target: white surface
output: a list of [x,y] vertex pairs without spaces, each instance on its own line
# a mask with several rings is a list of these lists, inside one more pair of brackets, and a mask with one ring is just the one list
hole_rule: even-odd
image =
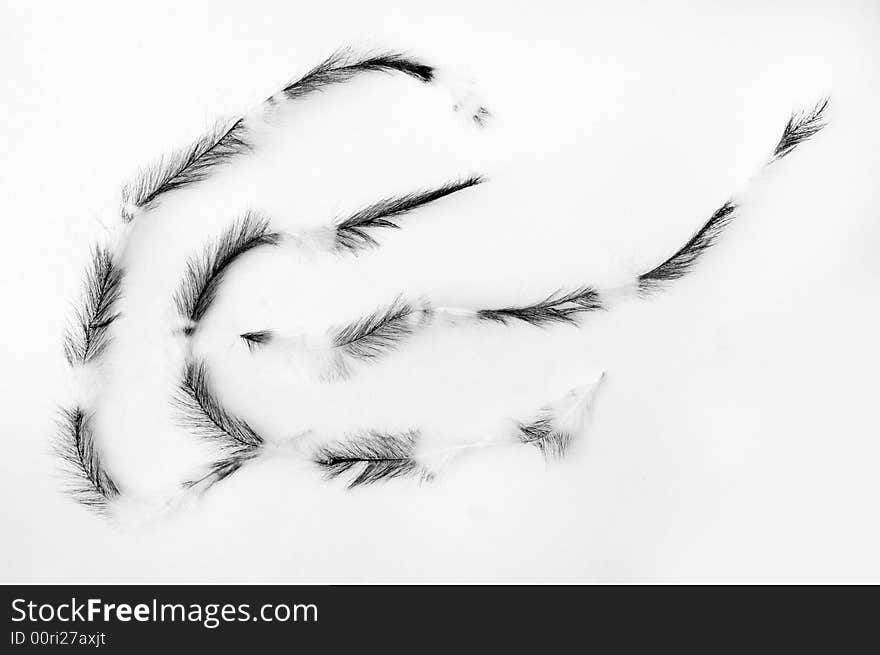
[[[3,552],[0,582],[399,582],[880,581],[876,393],[880,219],[878,212],[878,38],[880,12],[875,3],[721,3],[641,4],[523,3],[364,6],[355,2],[259,4],[105,3],[7,8],[0,34],[5,142],[0,161],[0,295],[5,301],[2,324]],[[474,81],[495,117],[483,133],[457,120],[443,94],[393,77],[364,79],[304,101],[278,131],[276,168],[287,176],[247,178],[276,215],[325,216],[396,191],[471,172],[485,172],[491,183],[426,212],[400,232],[381,236],[383,249],[348,263],[255,257],[230,276],[202,347],[214,360],[223,401],[269,430],[320,416],[330,423],[424,420],[442,432],[496,421],[517,398],[553,398],[603,369],[608,373],[589,432],[565,463],[548,468],[531,448],[502,449],[461,459],[429,486],[401,481],[351,492],[283,459],[241,470],[191,508],[149,528],[120,533],[59,495],[48,446],[56,407],[71,398],[60,338],[92,239],[115,222],[119,187],[143,163],[199,133],[214,117],[242,112],[340,45],[349,44],[401,49]],[[242,316],[281,321],[260,311],[355,316],[401,291],[431,293],[439,303],[527,303],[563,285],[616,282],[662,260],[758,169],[777,140],[789,111],[831,94],[830,128],[748,186],[737,222],[691,276],[649,301],[626,300],[576,329],[493,328],[436,330],[344,386],[326,386],[309,396],[289,393],[289,368],[267,357],[256,363],[229,342]],[[133,331],[112,358],[113,393],[127,401],[101,419],[115,430],[113,462],[147,486],[179,459],[162,444],[179,442],[160,419],[161,384],[139,398],[137,380],[154,375],[152,342],[139,343]],[[229,189],[219,181],[190,212],[183,195],[157,213],[155,239],[185,214],[188,233],[203,238],[226,225]],[[183,260],[145,235],[142,261],[172,287]]]

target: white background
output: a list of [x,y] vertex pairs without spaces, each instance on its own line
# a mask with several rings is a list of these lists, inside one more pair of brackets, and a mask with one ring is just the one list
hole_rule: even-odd
[[[878,104],[880,10],[876,3],[370,3],[82,3],[7,6],[0,32],[4,143],[0,156],[0,248],[3,553],[2,582],[880,582],[877,388],[880,257]],[[301,215],[328,216],[384,195],[475,171],[488,175],[486,187],[437,207],[383,240],[383,251],[338,266],[301,259],[253,259],[230,280],[203,347],[215,357],[222,398],[268,431],[308,415],[417,420],[464,433],[520,398],[548,399],[601,370],[608,372],[589,430],[566,463],[547,467],[530,448],[501,448],[453,462],[432,485],[398,482],[352,492],[286,460],[251,465],[178,514],[139,528],[118,529],[62,497],[50,449],[56,407],[72,397],[60,343],[91,241],[116,222],[119,188],[144,162],[200,133],[215,117],[243,112],[343,44],[404,50],[470,80],[495,116],[483,132],[451,112],[452,97],[396,79],[373,76],[308,99],[278,130],[279,156],[266,205]],[[254,361],[222,340],[274,308],[357,315],[403,290],[488,306],[535,300],[561,286],[616,282],[663,260],[733,192],[744,203],[736,223],[691,276],[650,301],[627,300],[573,328],[449,329],[422,338],[350,385],[325,386],[307,403],[288,390],[284,362]],[[147,482],[175,466],[174,431],[153,425],[168,410],[137,399],[149,363],[163,358],[134,333],[115,351],[108,377],[120,382],[103,397],[117,468]],[[832,99],[828,129],[775,167],[761,169],[790,112],[828,94]],[[151,251],[141,265],[175,278],[183,260]],[[187,220],[186,204],[168,203],[156,226]],[[201,210],[214,234],[231,219]],[[175,249],[158,231],[151,247]]]

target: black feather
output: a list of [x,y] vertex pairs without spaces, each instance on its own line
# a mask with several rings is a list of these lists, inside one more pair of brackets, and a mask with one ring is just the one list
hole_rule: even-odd
[[105,467],[95,441],[90,417],[78,407],[60,410],[59,429],[54,445],[55,452],[62,460],[65,472],[70,476],[70,482],[66,489],[74,500],[99,514],[106,514],[110,503],[120,495],[120,489]]
[[371,431],[365,434],[357,436],[343,442],[322,447],[315,454],[313,459],[323,470],[326,478],[333,479],[352,472],[354,476],[348,483],[348,488],[409,475],[418,475],[422,480],[430,479],[430,474],[415,460],[415,446],[419,435],[419,431],[408,431],[401,434],[393,434]]
[[733,220],[736,207],[732,202],[727,202],[719,208],[691,239],[672,256],[650,271],[638,277],[638,288],[643,294],[657,289],[667,282],[679,279],[691,271],[702,254],[714,244],[729,223]]
[[102,354],[109,342],[109,327],[120,315],[115,310],[115,306],[121,295],[122,270],[114,261],[110,250],[102,246],[94,246],[92,253],[92,258],[85,276],[85,288],[81,306],[76,309],[76,325],[65,333],[64,347],[67,360],[71,365],[90,362]]
[[204,362],[191,360],[186,363],[174,400],[176,406],[180,411],[180,424],[201,438],[205,439],[223,448],[234,450],[240,448],[257,449],[264,443],[263,439],[246,421],[235,416],[227,411],[211,389],[207,368]]
[[546,459],[562,459],[573,439],[573,435],[565,430],[560,430],[555,427],[555,420],[554,413],[549,410],[542,410],[532,421],[525,423],[517,423],[518,435],[521,442],[535,446]]
[[187,318],[194,324],[201,320],[214,300],[225,273],[238,257],[259,246],[268,245],[274,246],[280,243],[281,237],[279,233],[270,230],[268,219],[262,218],[252,212],[248,212],[223,233],[215,244],[204,249],[200,256],[191,257],[187,263],[186,273],[175,296],[175,303],[181,315]]
[[826,126],[823,116],[829,104],[829,98],[824,98],[810,109],[793,113],[785,127],[782,136],[773,153],[773,159],[780,159],[789,154],[799,145],[815,135]]
[[258,347],[271,342],[274,336],[273,330],[260,330],[258,331],[247,332],[239,335],[246,343],[251,353]]
[[186,489],[201,492],[205,491],[212,486],[224,480],[236,472],[249,461],[257,457],[258,451],[251,449],[241,448],[217,460],[210,465],[205,473],[198,478],[184,481],[181,486]]
[[408,75],[426,83],[432,81],[434,76],[434,68],[400,53],[390,52],[382,53],[371,56],[359,56],[354,54],[351,49],[344,48],[335,52],[300,78],[284,87],[280,92],[288,100],[296,99],[328,86],[346,82],[360,73],[369,71],[390,72],[398,72]]
[[221,450],[222,456],[210,465],[205,473],[197,479],[184,481],[183,487],[202,491],[230,476],[246,463],[258,456],[265,440],[246,421],[228,412],[212,391],[206,366],[203,361],[187,361],[174,401],[179,413],[179,423],[198,437],[211,443]]
[[355,361],[372,361],[393,350],[415,332],[417,326],[415,314],[419,313],[426,317],[430,315],[430,309],[418,308],[398,297],[389,305],[335,331],[332,340],[332,358],[331,369],[323,376],[326,381],[345,379],[350,375],[350,362]]
[[411,304],[398,297],[389,305],[338,330],[333,338],[333,347],[339,349],[346,355],[353,358],[363,360],[373,359],[396,347],[399,343],[413,333],[412,315],[419,310]]
[[478,185],[485,180],[479,176],[473,176],[448,183],[438,188],[415,192],[401,196],[386,198],[358,211],[347,218],[337,223],[336,230],[336,249],[354,252],[369,247],[374,247],[379,244],[367,230],[379,228],[399,229],[399,225],[391,219],[400,216],[417,208],[462,190]]
[[540,302],[532,305],[494,309],[484,309],[477,312],[478,319],[497,322],[505,325],[512,321],[521,321],[537,326],[544,326],[555,323],[563,323],[576,325],[582,314],[604,309],[598,291],[588,286],[564,293],[557,292]]
[[[648,293],[662,286],[666,282],[679,279],[691,271],[703,253],[715,244],[722,233],[735,216],[736,205],[732,201],[728,201],[718,209],[700,229],[675,254],[653,269],[638,277],[638,286],[641,293]],[[826,97],[810,109],[793,113],[784,128],[780,140],[774,150],[771,162],[779,160],[793,151],[796,147],[816,134],[826,126],[822,116],[830,103]]]
[[155,206],[159,196],[171,191],[178,190],[204,180],[219,166],[238,156],[248,153],[252,148],[244,118],[239,118],[230,122],[218,124],[214,129],[203,135],[187,146],[161,158],[152,165],[142,171],[135,180],[123,188],[123,219],[128,222],[135,217],[129,207],[147,210]]

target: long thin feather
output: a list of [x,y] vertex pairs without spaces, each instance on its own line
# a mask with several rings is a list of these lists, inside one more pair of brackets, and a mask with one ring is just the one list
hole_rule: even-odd
[[646,293],[661,288],[664,284],[682,278],[693,269],[698,259],[710,248],[714,245],[735,216],[736,205],[729,201],[718,209],[702,227],[673,255],[650,271],[639,276],[638,281],[639,292]]
[[[680,279],[693,270],[697,262],[717,241],[735,217],[736,204],[733,200],[729,200],[716,210],[697,232],[680,248],[670,257],[654,268],[638,277],[637,288],[643,295],[663,287],[669,282]],[[793,113],[783,129],[782,135],[767,164],[772,164],[794,151],[797,147],[817,134],[825,127],[824,114],[830,103],[826,97],[810,109]]]
[[540,327],[556,323],[570,324],[575,325],[583,314],[604,309],[598,291],[591,287],[587,286],[568,292],[558,292],[535,304],[493,309],[482,309],[477,311],[477,317],[481,320],[498,322],[505,325],[513,321],[519,321]]
[[269,221],[253,212],[248,212],[227,229],[213,245],[206,247],[200,255],[191,257],[187,263],[186,273],[175,296],[175,303],[181,315],[195,324],[201,320],[215,299],[220,285],[227,270],[239,257],[259,246],[278,246],[282,235],[270,229]]
[[359,210],[336,224],[335,248],[352,252],[379,245],[370,231],[377,229],[399,229],[400,225],[393,220],[418,208],[460,191],[476,186],[485,180],[480,176],[470,176],[466,178],[447,183],[437,188],[419,191],[399,196],[388,197]]
[[226,122],[220,122],[207,132],[188,145],[161,158],[140,172],[136,179],[122,189],[122,218],[127,222],[132,221],[138,211],[146,211],[155,206],[160,196],[169,192],[181,189],[205,180],[217,168],[229,161],[252,150],[252,146],[244,118],[239,118]]
[[111,252],[107,247],[95,245],[92,251],[92,257],[84,279],[84,292],[81,305],[77,308],[75,316],[76,325],[65,333],[64,348],[66,359],[71,366],[91,362],[103,353],[110,341],[109,332],[111,324],[121,315],[116,310],[116,305],[121,296],[123,271],[115,262]]
[[78,407],[67,409],[62,407],[58,424],[58,431],[54,445],[55,452],[63,463],[63,469],[68,477],[67,492],[74,500],[100,515],[106,515],[112,502],[120,495],[120,488],[105,467],[101,454],[94,437],[91,417]]
[[179,423],[194,434],[225,449],[258,448],[264,444],[263,438],[244,420],[227,411],[212,390],[206,364],[201,361],[191,360],[186,363],[174,400],[175,406],[180,410]]
[[266,101],[273,103],[278,101],[280,95],[289,100],[298,99],[328,86],[343,83],[364,72],[402,73],[425,83],[432,82],[434,75],[434,68],[418,60],[398,52],[387,52],[363,55],[355,53],[351,48],[342,48],[333,53],[303,76],[287,85]]

